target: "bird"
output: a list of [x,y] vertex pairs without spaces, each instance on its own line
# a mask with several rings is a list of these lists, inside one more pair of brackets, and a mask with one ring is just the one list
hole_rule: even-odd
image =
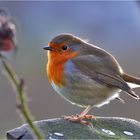
[[17,48],[16,35],[16,25],[11,21],[10,16],[9,16],[7,11],[6,10],[1,8],[0,11],[0,52],[12,52],[10,51],[16,52]]
[[122,68],[117,61],[114,56],[105,50],[90,43],[74,35],[65,33],[58,35],[51,40],[48,44],[49,45],[42,48],[47,50],[48,61],[47,63],[46,70],[49,82],[57,93],[65,99],[71,103],[80,107],[84,107],[84,111],[78,115],[64,116],[64,119],[74,122],[79,122],[83,124],[88,124],[88,122],[84,119],[95,118],[96,120],[96,116],[92,115],[86,115],[91,109],[93,107],[100,107],[108,103],[112,100],[117,99],[124,103],[124,100],[120,98],[120,93],[122,91],[127,94],[133,98],[138,100],[140,98],[133,90],[133,88],[128,83],[132,83],[137,86],[140,85],[140,78],[135,77],[128,74],[124,72]]

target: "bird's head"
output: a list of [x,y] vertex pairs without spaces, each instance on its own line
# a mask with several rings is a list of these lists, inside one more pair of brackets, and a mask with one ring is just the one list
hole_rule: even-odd
[[[44,47],[45,50],[48,50],[48,57],[47,70],[47,74],[50,82],[52,83],[52,82],[56,84],[58,87],[58,85],[62,85],[66,84],[66,82],[64,76],[64,71],[67,66],[68,68],[68,65],[64,65],[69,61],[72,60],[76,59],[74,58],[80,57],[83,55],[87,55],[93,52],[91,45],[87,43],[83,40],[77,37],[70,34],[61,34],[52,39],[49,43],[47,47]],[[72,65],[71,68],[73,67]],[[75,61],[71,61],[73,62]]]
[[78,54],[79,56],[80,51],[80,47],[82,43],[82,40],[77,37],[74,36],[69,34],[62,34],[60,35],[59,35],[52,39],[49,43],[47,47],[44,47],[45,50],[48,50],[48,60],[51,61],[56,61],[58,63],[65,62],[77,56]]

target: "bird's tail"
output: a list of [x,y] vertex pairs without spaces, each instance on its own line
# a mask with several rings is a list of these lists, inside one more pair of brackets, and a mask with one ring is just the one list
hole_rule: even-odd
[[[127,82],[130,87],[131,88],[135,88],[140,87],[140,78],[139,78],[126,74],[125,72],[122,76],[123,80]],[[139,99],[140,97],[136,94],[135,93],[135,92],[130,89],[130,92],[128,94],[132,97],[136,99]]]
[[140,78],[135,77],[127,74],[125,72],[122,76],[123,79],[127,82],[135,84],[140,85]]

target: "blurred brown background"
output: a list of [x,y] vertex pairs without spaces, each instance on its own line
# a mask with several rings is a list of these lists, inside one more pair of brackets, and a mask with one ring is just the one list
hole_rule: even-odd
[[[61,33],[71,33],[85,39],[89,39],[89,42],[101,47],[113,54],[117,59],[125,71],[133,75],[140,77],[140,8],[138,2],[133,1],[125,2],[117,1],[119,2],[94,2],[50,2],[46,1],[38,2],[15,2],[1,1],[0,6],[7,9],[18,27],[18,31],[19,49],[16,58],[13,57],[12,64],[18,75],[26,80],[28,101],[32,113],[36,120],[59,117],[65,114],[74,114],[79,113],[82,109],[69,103],[56,94],[48,82],[45,72],[45,67],[47,60],[46,53],[41,47],[45,45],[55,36]],[[22,122],[16,109],[16,98],[11,86],[3,74],[2,68],[0,65],[0,137],[4,136],[5,131],[21,125]],[[117,116],[131,118],[140,121],[140,110],[139,112],[140,102],[130,98],[125,94],[121,94],[122,98],[127,102],[124,105],[116,101],[112,101],[110,104],[106,105],[99,109],[95,108],[90,112],[98,116]],[[140,96],[140,88],[135,90]]]

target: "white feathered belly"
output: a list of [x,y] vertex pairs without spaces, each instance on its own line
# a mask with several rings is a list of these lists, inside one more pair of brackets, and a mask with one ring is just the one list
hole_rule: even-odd
[[79,106],[84,107],[88,105],[95,106],[95,107],[99,107],[110,102],[110,100],[112,100],[119,96],[119,93],[118,93],[120,90],[116,88],[105,86],[107,85],[102,85],[102,84],[97,82],[90,78],[81,74],[79,75],[72,75],[74,76],[68,75],[66,76],[66,80],[67,82],[65,86],[61,86],[59,87],[54,83],[52,81],[52,85],[53,87],[56,91],[58,93],[67,100],[73,104],[75,104]]

